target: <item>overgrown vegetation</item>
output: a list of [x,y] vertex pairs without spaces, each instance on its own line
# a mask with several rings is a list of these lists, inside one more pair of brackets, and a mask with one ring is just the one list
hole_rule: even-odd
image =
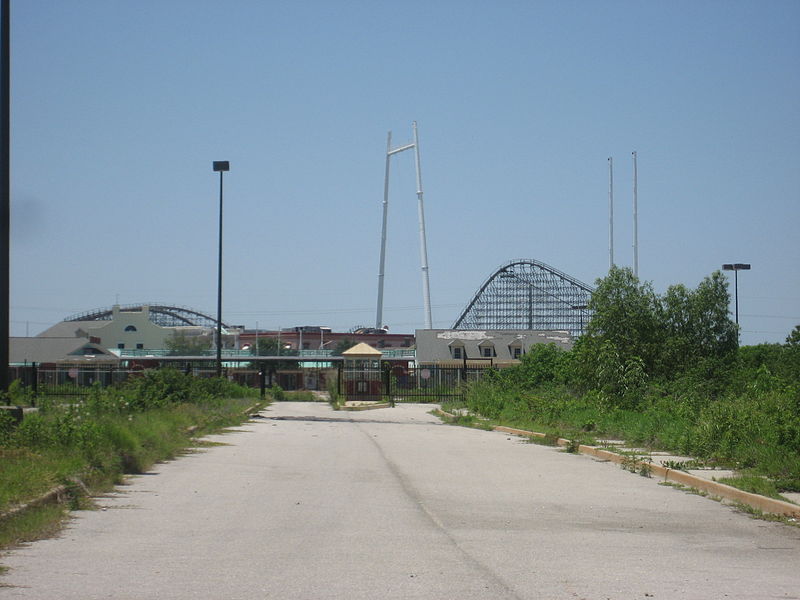
[[641,284],[629,269],[615,268],[599,283],[589,305],[594,317],[572,351],[563,351],[552,345],[534,345],[517,366],[494,372],[468,387],[467,404],[470,411],[498,422],[522,428],[563,431],[566,438],[587,433],[625,439],[628,443],[693,456],[706,463],[724,465],[774,480],[777,491],[800,491],[800,325],[781,343],[738,348],[736,325],[730,320],[727,282],[718,271],[707,278],[694,290],[672,285],[662,297],[655,293],[650,284]]
[[209,352],[212,347],[212,340],[210,336],[206,335],[188,335],[182,331],[175,331],[172,335],[165,340],[165,345],[168,350],[168,354],[172,356],[200,356]]
[[224,379],[200,379],[169,369],[145,372],[119,388],[94,388],[81,400],[58,398],[38,400],[39,411],[29,415],[18,425],[4,413],[0,413],[0,531],[0,545],[17,542],[41,530],[41,525],[19,527],[21,523],[31,520],[37,524],[42,518],[28,515],[9,519],[1,516],[14,507],[38,498],[55,487],[63,484],[69,497],[79,498],[83,485],[93,489],[102,489],[120,481],[123,474],[144,472],[156,462],[172,458],[192,444],[192,437],[240,422],[246,418],[245,409],[257,402],[258,391],[236,385]]
[[332,377],[328,379],[327,384],[328,400],[333,410],[340,410],[345,400],[344,396],[341,396],[339,392],[339,384],[338,379]]

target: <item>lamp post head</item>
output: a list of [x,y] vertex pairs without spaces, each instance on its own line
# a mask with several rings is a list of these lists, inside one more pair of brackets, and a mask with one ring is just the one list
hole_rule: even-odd
[[229,161],[213,161],[213,172],[226,172],[230,170]]
[[750,270],[752,265],[744,263],[735,263],[733,264],[723,264],[722,269],[727,271]]

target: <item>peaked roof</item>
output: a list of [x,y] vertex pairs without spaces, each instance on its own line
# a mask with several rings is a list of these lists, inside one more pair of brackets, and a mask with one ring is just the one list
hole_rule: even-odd
[[27,363],[52,363],[60,361],[109,360],[116,362],[120,359],[100,345],[91,343],[85,338],[70,337],[66,338],[43,337],[10,337],[9,342],[10,355],[9,362],[18,364]]
[[342,351],[342,356],[375,356],[377,357],[382,356],[382,352],[363,342],[358,344],[343,352]]
[[89,338],[89,330],[104,326],[111,321],[61,321],[40,333],[35,337],[44,338]]

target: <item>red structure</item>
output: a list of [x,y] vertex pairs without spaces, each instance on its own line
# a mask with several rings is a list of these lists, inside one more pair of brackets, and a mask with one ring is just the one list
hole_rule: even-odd
[[330,328],[318,326],[301,326],[279,330],[244,330],[239,336],[239,348],[245,350],[254,347],[257,339],[273,338],[279,341],[281,348],[293,350],[334,350],[343,341],[348,341],[354,344],[363,343],[379,350],[412,348],[415,343],[415,337],[413,333],[407,334],[390,333],[384,329],[361,328],[349,333],[332,332]]

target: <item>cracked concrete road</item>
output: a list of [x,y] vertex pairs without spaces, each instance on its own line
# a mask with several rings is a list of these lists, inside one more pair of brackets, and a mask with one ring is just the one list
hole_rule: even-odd
[[135,477],[99,503],[101,510],[79,512],[60,537],[28,545],[0,557],[9,572],[0,579],[0,598],[45,600],[236,599],[620,599],[800,598],[800,528],[752,519],[720,503],[663,486],[612,465],[534,445],[506,434],[445,426],[429,414],[430,406],[412,405],[356,413],[334,412],[325,404],[282,403],[272,406],[235,432],[211,438],[222,443],[158,467],[151,473]]

